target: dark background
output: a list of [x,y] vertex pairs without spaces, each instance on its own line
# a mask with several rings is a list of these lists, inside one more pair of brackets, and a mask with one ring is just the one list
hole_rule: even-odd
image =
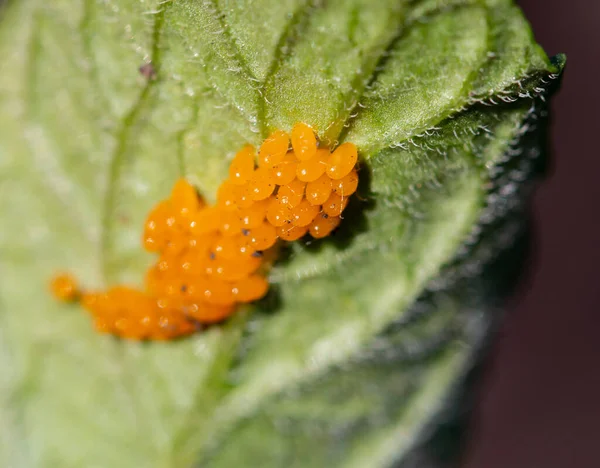
[[534,33],[549,55],[564,52],[569,57],[561,91],[553,101],[552,164],[550,173],[539,187],[532,207],[534,222],[534,250],[530,271],[513,301],[509,315],[487,367],[486,377],[479,390],[480,399],[473,421],[475,432],[470,441],[464,468],[600,468],[600,143],[600,0],[520,0],[520,4],[533,26]]

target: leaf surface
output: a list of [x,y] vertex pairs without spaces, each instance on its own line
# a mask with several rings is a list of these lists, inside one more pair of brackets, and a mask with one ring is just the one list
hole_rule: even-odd
[[[386,466],[400,460],[415,446],[472,360],[479,335],[466,325],[479,322],[464,311],[465,297],[454,292],[436,296],[427,311],[414,321],[412,306],[461,254],[468,259],[490,204],[490,192],[507,159],[540,111],[539,101],[563,65],[551,63],[536,43],[519,10],[508,0],[287,0],[283,1],[27,0],[8,2],[0,14],[0,214],[0,364],[0,465],[5,466],[181,467],[186,466]],[[342,228],[333,240],[295,244],[270,274],[274,294],[226,323],[193,338],[172,343],[134,344],[95,334],[83,311],[53,302],[47,291],[47,279],[58,270],[70,270],[92,288],[120,282],[139,284],[150,259],[139,246],[140,229],[148,209],[167,194],[174,180],[184,174],[211,200],[235,152],[245,143],[258,144],[274,128],[289,129],[297,120],[312,124],[326,142],[356,142],[361,156],[361,197],[353,200]],[[138,67],[151,62],[157,79],[142,77]]]

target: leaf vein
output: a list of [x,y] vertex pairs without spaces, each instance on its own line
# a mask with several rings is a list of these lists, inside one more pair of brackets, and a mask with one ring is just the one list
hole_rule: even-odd
[[[118,190],[123,167],[126,160],[129,143],[132,137],[132,132],[142,113],[142,109],[147,102],[153,89],[160,79],[148,79],[139,94],[130,110],[124,116],[117,134],[117,142],[110,159],[108,178],[108,184],[104,198],[101,223],[102,231],[100,245],[100,254],[103,279],[107,281],[111,275],[109,261],[111,246],[111,236],[115,217],[114,212],[116,207]],[[152,36],[151,60],[157,72],[160,73],[160,61],[161,57],[160,40],[165,18],[165,12],[172,2],[165,2],[162,7],[154,13],[155,15]]]
[[463,3],[451,4],[443,10],[437,9],[430,11],[423,17],[418,18],[419,21],[410,18],[398,29],[397,34],[393,37],[377,59],[371,75],[357,96],[354,104],[348,114],[349,117],[339,135],[338,139],[343,142],[345,138],[352,128],[354,122],[359,115],[364,107],[363,102],[366,92],[372,88],[386,68],[387,62],[391,59],[393,51],[398,44],[410,30],[410,28],[419,22],[427,22],[442,12],[446,12],[464,7]]
[[294,45],[297,39],[308,24],[308,20],[310,13],[319,8],[323,8],[327,0],[307,0],[304,4],[295,11],[282,33],[276,45],[275,52],[264,79],[259,88],[258,116],[258,122],[262,136],[267,138],[269,130],[266,121],[266,106],[268,102],[265,97],[267,86],[271,83],[284,60],[292,53]]
[[246,61],[242,55],[239,47],[232,34],[226,21],[224,21],[225,14],[223,13],[216,0],[207,0],[207,3],[211,5],[213,10],[213,14],[221,27],[222,33],[225,38],[227,43],[233,52],[233,56],[243,70],[243,72],[247,77],[248,80],[255,82],[258,80],[250,69]]

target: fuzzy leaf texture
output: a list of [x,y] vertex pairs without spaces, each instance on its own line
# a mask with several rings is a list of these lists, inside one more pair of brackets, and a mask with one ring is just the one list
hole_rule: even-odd
[[[433,466],[444,458],[463,389],[492,328],[508,278],[515,276],[515,260],[507,261],[522,232],[523,203],[543,150],[544,100],[565,63],[561,55],[551,61],[536,43],[520,11],[508,0],[8,0],[0,12],[0,465],[7,467],[338,467]],[[340,232],[331,240],[295,244],[270,274],[273,294],[223,325],[178,342],[139,344],[97,335],[83,310],[53,302],[47,291],[47,281],[56,271],[71,270],[90,288],[121,282],[141,284],[142,272],[153,259],[140,248],[141,227],[147,211],[168,193],[175,179],[184,174],[210,199],[225,176],[230,159],[245,142],[258,145],[273,128],[289,129],[297,120],[311,124],[327,142],[354,141],[361,155],[361,196],[353,200]],[[137,69],[152,61],[157,79],[146,79]]]

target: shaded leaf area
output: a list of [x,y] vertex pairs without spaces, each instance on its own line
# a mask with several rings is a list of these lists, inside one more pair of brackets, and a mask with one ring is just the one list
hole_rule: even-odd
[[539,156],[547,153],[547,105],[539,102],[528,116],[518,135],[511,143],[510,147],[494,170],[492,176],[492,187],[487,197],[486,207],[477,227],[452,264],[445,268],[442,275],[430,282],[426,291],[412,308],[422,314],[422,303],[431,303],[431,297],[450,294],[461,299],[461,314],[470,315],[472,322],[464,333],[471,336],[468,340],[472,350],[472,360],[465,365],[466,374],[455,380],[456,384],[447,394],[444,402],[433,423],[424,429],[410,451],[396,457],[392,465],[399,468],[436,467],[455,466],[462,458],[462,450],[472,417],[471,410],[478,399],[480,386],[479,379],[494,341],[490,339],[501,328],[505,296],[513,291],[522,274],[522,259],[529,254],[531,237],[528,227],[528,195],[536,184],[536,180],[545,169],[545,159]]
[[[9,1],[0,15],[0,217],[0,358],[5,372],[0,379],[0,461],[3,466],[189,466],[199,460],[213,466],[294,464],[293,454],[307,466],[328,462],[337,466],[384,466],[408,452],[442,405],[442,400],[469,364],[477,340],[465,330],[478,317],[463,306],[465,297],[448,293],[434,298],[427,313],[411,319],[411,305],[432,282],[461,277],[451,261],[471,258],[483,219],[507,214],[495,208],[490,216],[489,197],[505,186],[518,193],[522,180],[502,179],[505,155],[516,153],[514,142],[530,127],[536,101],[545,95],[548,83],[562,70],[562,63],[551,64],[533,40],[521,13],[507,0],[417,0],[370,2],[363,0],[207,1],[109,0]],[[81,310],[52,302],[45,284],[54,271],[67,268],[92,288],[122,281],[136,285],[150,260],[138,243],[145,212],[167,193],[175,178],[185,174],[210,201],[235,151],[245,143],[258,144],[272,128],[289,129],[296,120],[312,124],[326,142],[356,142],[361,154],[361,189],[340,232],[331,241],[295,244],[271,273],[273,295],[225,324],[186,341],[163,344],[126,343],[95,334]],[[152,62],[156,79],[139,74],[138,67]]]

